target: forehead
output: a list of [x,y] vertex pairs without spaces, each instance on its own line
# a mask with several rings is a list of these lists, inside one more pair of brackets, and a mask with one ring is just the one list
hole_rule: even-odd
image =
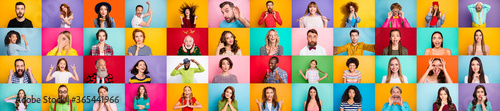
[[68,90],[67,87],[61,87],[57,90],[62,91],[64,91]]
[[317,36],[317,34],[315,33],[310,32],[306,34],[309,36]]
[[26,6],[22,5],[16,5],[16,8],[24,8]]
[[438,33],[436,33],[431,36],[433,37],[443,37]]
[[25,63],[22,61],[16,61],[15,64],[18,65],[23,65]]
[[137,32],[133,35],[138,36],[142,36],[143,34],[143,33],[139,31],[140,32]]
[[232,8],[228,5],[230,4],[227,4],[223,6],[222,9],[225,10]]

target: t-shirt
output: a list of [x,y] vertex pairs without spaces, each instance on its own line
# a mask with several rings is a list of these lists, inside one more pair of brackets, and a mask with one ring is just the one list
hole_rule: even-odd
[[237,20],[234,22],[229,23],[225,21],[227,20],[222,20],[224,21],[221,21],[219,27],[222,28],[244,28],[245,26],[238,20]]
[[232,74],[227,75],[229,76],[224,76],[220,74],[219,74],[215,76],[214,77],[212,81],[212,83],[238,83],[237,76],[236,76]]
[[[15,111],[26,111],[27,110],[25,105],[23,103],[19,103],[18,110]],[[17,99],[5,99],[3,100],[7,103],[13,103],[15,106],[16,100]],[[27,102],[27,105],[29,105],[29,102]]]
[[306,78],[307,78],[309,83],[316,83],[320,82],[317,80],[321,77],[319,77],[319,73],[318,70],[314,69],[315,70],[307,70],[306,73]]
[[304,28],[322,28],[325,26],[323,26],[324,24],[322,18],[322,16],[319,16],[319,15],[315,17],[305,16],[303,18],[303,22]]
[[356,71],[352,74],[351,75],[349,70],[345,70],[342,78],[346,79],[346,82],[349,83],[357,83],[360,78],[361,80],[361,75],[360,71],[356,70],[354,70]]
[[55,79],[55,83],[68,83],[69,79],[70,78],[74,75],[73,74],[69,72],[67,72],[55,71],[52,75],[52,77],[56,78]]
[[[138,52],[138,56],[148,56],[152,55],[152,52],[150,47],[145,45],[143,47],[142,46]],[[127,53],[131,53],[132,55],[136,55],[135,54],[137,47],[136,45],[132,45],[134,46],[130,46],[128,49]]]
[[[388,82],[391,83],[401,83],[401,80],[398,78],[390,78],[392,79]],[[383,75],[383,78],[381,82],[384,83],[385,83],[387,76],[386,74],[384,77]],[[404,75],[403,74],[404,82],[407,83],[408,83],[407,77]]]
[[133,28],[141,28],[143,27],[139,25],[142,21],[143,23],[143,14],[141,14],[140,17],[139,17],[135,15],[134,15],[132,19],[131,24]]
[[342,102],[340,106],[341,109],[344,109],[344,111],[359,111],[357,110],[362,108],[362,107],[361,103],[356,103],[354,102],[351,106],[350,104],[346,102]]
[[17,19],[15,18],[10,20],[8,26],[6,27],[11,28],[33,28],[32,22],[28,19],[26,17],[25,20],[21,22],[17,21]]

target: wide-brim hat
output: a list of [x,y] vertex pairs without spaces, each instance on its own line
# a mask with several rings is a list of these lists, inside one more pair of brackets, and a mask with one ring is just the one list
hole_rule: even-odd
[[102,2],[98,3],[95,7],[95,11],[98,15],[99,14],[100,8],[102,5],[106,6],[109,14],[110,11],[111,13],[111,5],[109,3],[105,2]]

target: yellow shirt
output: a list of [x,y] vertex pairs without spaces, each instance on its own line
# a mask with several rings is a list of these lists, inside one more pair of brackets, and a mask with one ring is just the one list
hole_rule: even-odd
[[353,46],[352,43],[347,43],[347,44],[343,46],[337,47],[337,51],[336,54],[343,53],[341,52],[346,52],[347,50],[348,55],[364,55],[364,50],[366,50],[371,52],[375,52],[375,48],[373,47],[376,45],[370,44],[366,44],[362,42],[360,42],[355,46]]
[[55,48],[48,52],[47,55],[48,56],[65,56],[67,52],[69,53],[66,55],[71,56],[78,56],[78,54],[76,50],[72,48],[70,48],[69,52],[67,50],[63,50],[60,54],[58,51],[58,49],[56,46]]

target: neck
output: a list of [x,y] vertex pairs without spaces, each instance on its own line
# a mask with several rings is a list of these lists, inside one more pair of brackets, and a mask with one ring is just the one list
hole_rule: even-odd
[[144,46],[144,44],[142,43],[138,43],[135,45],[140,46]]
[[480,46],[481,44],[481,42],[476,42],[476,46]]
[[314,67],[310,67],[310,70],[314,70],[316,68]]
[[391,78],[395,78],[399,77],[399,73],[397,72],[393,72],[393,75],[392,73]]
[[352,98],[348,98],[350,99],[346,102],[354,102],[354,99]]
[[268,103],[272,103],[274,101],[270,100],[265,101]]
[[229,74],[229,72],[227,71],[225,71],[221,73],[221,75],[226,76],[230,75]]
[[443,47],[434,47],[434,49],[441,49]]
[[102,45],[106,44],[104,43],[106,42],[100,42],[97,44]]
[[315,13],[310,13],[309,17],[310,16],[317,16],[317,14]]
[[398,49],[399,48],[399,44],[392,44],[392,48],[394,49]]
[[354,46],[355,46],[359,43],[357,42],[352,42],[351,44]]
[[144,73],[143,72],[139,72],[136,76],[140,77],[144,76]]
[[268,43],[270,44],[268,45],[273,47],[277,44],[275,42],[271,42],[272,43]]
[[25,20],[25,17],[21,17],[23,18],[16,18],[17,21],[21,22]]

